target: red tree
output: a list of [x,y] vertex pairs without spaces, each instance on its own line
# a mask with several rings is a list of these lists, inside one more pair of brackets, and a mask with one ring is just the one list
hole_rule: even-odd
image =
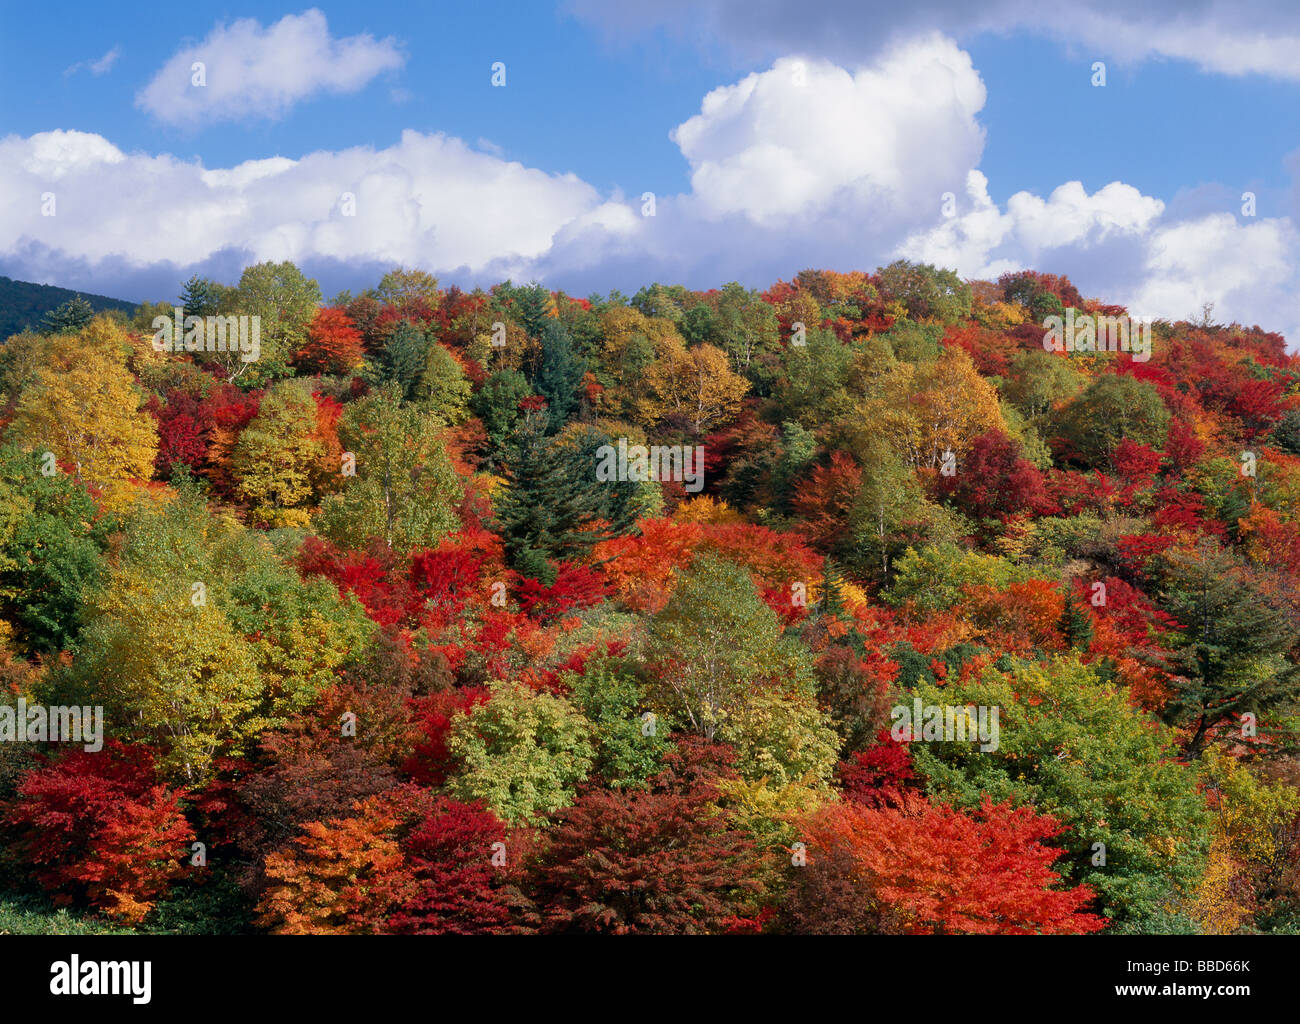
[[365,349],[362,335],[344,310],[330,307],[321,307],[308,327],[308,338],[294,359],[298,368],[309,373],[346,374],[356,369],[363,361]]
[[[388,931],[401,934],[479,934],[503,931],[510,919],[510,903],[503,881],[510,877],[510,860],[505,856],[506,827],[478,803],[465,804],[439,797],[430,813],[404,843],[408,866],[416,878],[416,892],[389,918]],[[494,865],[493,858],[500,853],[500,862]]]
[[109,914],[137,923],[182,869],[181,862],[194,835],[179,806],[184,791],[167,789],[154,775],[152,753],[145,748],[109,741],[103,750],[93,754],[77,748],[55,762],[43,764],[25,773],[17,788],[18,801],[9,806],[3,820],[15,835],[11,850],[31,869],[37,882],[50,891],[56,904],[70,904],[76,895]]
[[1095,895],[1086,885],[1066,890],[1055,888],[1061,878],[1050,868],[1061,852],[1043,843],[1061,831],[1054,819],[1006,803],[994,806],[987,798],[979,812],[970,815],[911,796],[899,807],[870,808],[853,804],[833,805],[811,817],[804,829],[813,858],[848,850],[864,888],[864,897],[895,910],[908,933],[1017,934],[1077,934],[1101,930],[1106,921],[1084,910]]

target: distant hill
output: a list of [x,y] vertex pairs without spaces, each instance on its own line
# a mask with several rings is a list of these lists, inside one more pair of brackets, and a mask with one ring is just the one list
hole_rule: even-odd
[[88,302],[97,312],[119,308],[130,315],[138,304],[103,296],[53,286],[17,281],[0,275],[0,341],[28,327],[38,327],[44,314],[78,295]]

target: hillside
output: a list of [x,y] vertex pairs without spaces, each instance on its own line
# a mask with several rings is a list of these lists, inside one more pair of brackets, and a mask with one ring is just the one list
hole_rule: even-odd
[[[649,285],[631,296],[575,298],[537,284],[468,291],[401,269],[339,306],[322,305],[319,286],[290,262],[248,266],[235,287],[195,280],[189,291],[262,323],[258,349],[164,353],[108,317],[0,349],[0,392],[11,397],[0,452],[0,690],[0,859],[0,927],[223,933],[1293,933],[1300,926],[1300,364],[1281,335],[1239,325],[1135,320],[1057,276],[1025,271],[984,282],[903,260],[871,273],[807,270],[762,290]],[[59,758],[30,734],[56,725],[67,708]],[[198,874],[193,843],[213,852]]]
[[137,304],[105,296],[80,292],[60,287],[14,280],[0,275],[0,340],[29,327],[37,327],[45,313],[78,296],[86,300],[96,312],[118,309],[130,315]]

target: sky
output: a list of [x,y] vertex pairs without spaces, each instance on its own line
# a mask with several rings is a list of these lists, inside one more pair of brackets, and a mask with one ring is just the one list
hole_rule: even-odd
[[248,263],[290,259],[319,280],[325,295],[370,287],[392,266],[422,267],[461,287],[538,280],[574,294],[633,292],[654,280],[708,289],[735,280],[759,289],[808,267],[865,271],[903,257],[984,279],[1025,267],[1069,276],[1084,294],[1127,305],[1134,315],[1189,319],[1213,302],[1213,319],[1280,330],[1296,348],[1300,330],[1300,4],[1118,1],[924,0],[889,5],[855,0],[583,0],[405,4],[376,0],[305,7],[250,3],[0,3],[0,274],[138,301],[172,299],[195,272],[233,284]]

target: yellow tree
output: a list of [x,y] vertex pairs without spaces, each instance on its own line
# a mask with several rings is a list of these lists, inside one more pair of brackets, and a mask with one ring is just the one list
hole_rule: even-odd
[[639,403],[640,421],[649,426],[670,416],[683,417],[689,421],[697,434],[716,429],[734,419],[739,413],[742,401],[749,386],[748,382],[731,371],[727,354],[713,345],[701,344],[688,349],[679,342],[670,346],[644,373],[645,396]]
[[605,413],[616,418],[630,418],[635,411],[642,392],[644,374],[654,361],[668,351],[683,347],[685,343],[670,320],[656,317],[648,317],[635,308],[616,306],[601,315],[601,338],[598,380],[607,389],[604,398]]
[[117,509],[128,502],[137,484],[150,480],[158,445],[157,427],[152,417],[141,412],[144,397],[125,365],[130,343],[118,325],[102,315],[90,323],[80,334],[59,339],[59,344],[50,346],[47,361],[20,396],[9,435],[27,451],[50,452],[57,461],[73,466],[78,481],[100,491],[105,507]]
[[317,406],[303,381],[291,380],[277,383],[263,399],[258,414],[242,432],[232,454],[232,469],[240,494],[251,504],[251,518],[256,524],[275,526],[307,526],[310,520],[309,511],[320,466],[326,450],[317,434]]
[[873,438],[883,438],[910,467],[941,468],[949,451],[956,457],[960,472],[960,460],[976,437],[994,428],[1006,431],[995,388],[979,374],[966,351],[956,348],[945,351],[937,360],[919,363],[898,362],[873,382],[866,401],[859,405],[860,432],[867,432],[870,436],[860,436],[855,448],[866,450]]

